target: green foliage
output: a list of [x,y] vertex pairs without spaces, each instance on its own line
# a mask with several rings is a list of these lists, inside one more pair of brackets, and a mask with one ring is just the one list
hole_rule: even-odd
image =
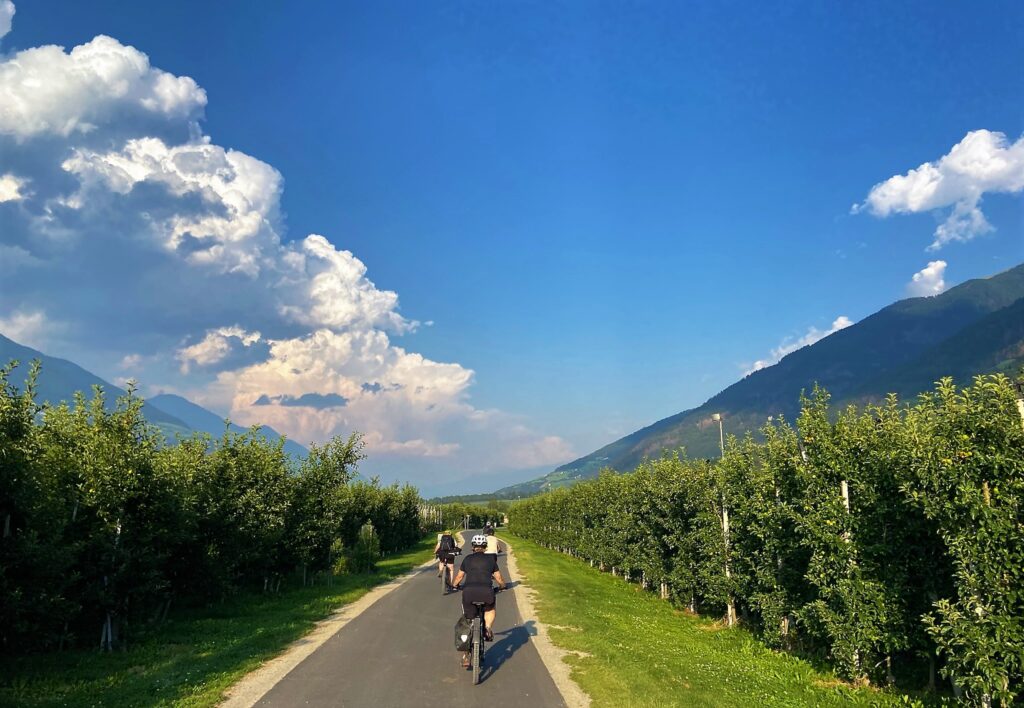
[[922,703],[892,693],[844,684],[811,663],[761,646],[748,631],[722,631],[713,621],[681,613],[649,593],[591,569],[577,559],[538,547],[535,543],[504,533],[502,539],[511,543],[519,571],[537,593],[536,618],[547,626],[552,642],[566,650],[573,680],[590,696],[593,706],[627,706],[631,708],[780,706],[916,706],[923,708]]
[[227,429],[219,440],[198,434],[170,446],[144,416],[143,402],[131,388],[111,407],[98,387],[90,400],[79,393],[72,406],[37,406],[34,397],[38,366],[34,366],[21,393],[9,381],[16,362],[0,372],[0,652],[13,653],[90,644],[100,635],[106,648],[123,647],[166,619],[171,603],[185,604],[225,598],[247,588],[277,591],[293,574],[305,583],[319,573],[334,573],[353,565],[356,570],[371,569],[382,554],[404,549],[421,538],[420,499],[416,489],[355,480],[364,445],[358,434],[312,448],[297,470],[283,451],[283,441],[270,442],[255,428],[240,434]]
[[770,421],[761,432],[764,441],[730,439],[721,461],[690,460],[674,455],[646,461],[626,476],[605,472],[595,480],[515,503],[509,524],[514,533],[608,569],[623,570],[653,589],[665,588],[673,601],[719,617],[735,601],[745,623],[769,645],[825,658],[846,678],[890,682],[894,662],[906,668],[936,660],[971,700],[1012,702],[1024,688],[1024,436],[1012,383],[1002,375],[979,377],[964,390],[946,380],[912,406],[901,406],[893,395],[881,405],[832,412],[827,392],[819,389],[803,401],[796,427],[783,420]]
[[356,572],[373,572],[380,555],[380,541],[371,522],[367,522],[361,527],[354,545],[349,555],[349,566]]
[[278,593],[242,592],[209,606],[183,607],[169,621],[140,639],[126,652],[98,653],[90,641],[88,648],[3,657],[3,670],[0,674],[0,705],[27,708],[56,708],[64,706],[102,706],[108,708],[215,706],[222,703],[226,689],[310,631],[317,622],[362,596],[374,586],[399,576],[420,565],[433,546],[433,538],[423,538],[405,551],[380,560],[376,574],[348,574],[329,582],[301,587],[296,583]]

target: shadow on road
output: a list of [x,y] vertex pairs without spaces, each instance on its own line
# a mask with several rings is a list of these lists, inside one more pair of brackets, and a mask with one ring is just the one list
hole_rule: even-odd
[[536,635],[535,621],[529,620],[523,624],[495,634],[496,641],[486,650],[485,659],[485,673],[481,678],[481,682],[485,681],[507,661],[517,650],[528,642],[530,637]]

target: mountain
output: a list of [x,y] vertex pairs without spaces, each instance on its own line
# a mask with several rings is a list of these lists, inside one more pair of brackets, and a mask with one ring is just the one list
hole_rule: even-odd
[[605,467],[621,471],[632,469],[646,457],[657,457],[663,450],[683,448],[691,457],[712,457],[718,454],[717,424],[711,420],[712,413],[722,414],[727,435],[756,431],[769,416],[783,415],[792,420],[798,414],[800,391],[808,391],[817,383],[827,388],[837,403],[863,403],[882,399],[890,391],[906,399],[928,389],[942,376],[952,376],[961,383],[976,374],[997,371],[1013,374],[1024,362],[1024,264],[990,277],[968,281],[937,296],[907,299],[894,303],[859,322],[792,353],[773,366],[753,372],[694,409],[665,418],[563,466],[545,476],[499,490],[495,495],[504,498],[523,496],[595,476]]
[[[11,373],[10,382],[19,388],[24,388],[32,360],[40,360],[42,367],[36,385],[38,402],[56,403],[72,400],[75,392],[80,391],[91,397],[93,386],[101,386],[106,394],[106,408],[113,409],[119,397],[126,395],[125,390],[106,381],[68,360],[49,356],[39,351],[17,343],[0,334],[0,365],[5,365],[12,360],[18,360],[20,365]],[[218,438],[224,431],[224,418],[177,395],[161,394],[146,400],[143,407],[143,413],[147,421],[159,428],[170,441],[179,435],[188,436],[195,432],[206,432]],[[286,440],[283,450],[294,457],[304,457],[309,453],[307,449],[294,441]],[[260,430],[270,440],[275,441],[282,436],[268,426],[261,426]],[[242,433],[245,428],[232,424],[231,430]]]
[[[125,390],[106,381],[68,360],[49,356],[29,347],[19,344],[0,334],[0,365],[6,366],[11,360],[18,360],[20,365],[11,373],[10,382],[20,389],[24,387],[33,360],[39,359],[43,366],[36,384],[38,402],[49,402],[55,404],[61,401],[72,401],[75,392],[80,391],[90,398],[93,386],[101,386],[106,394],[106,408],[113,409],[119,397],[126,395]],[[142,408],[147,421],[157,426],[171,439],[177,434],[189,435],[191,429],[185,422],[153,405],[148,400]]]
[[[180,396],[172,394],[159,394],[146,401],[151,404],[183,421],[188,427],[195,431],[208,433],[216,438],[221,436],[225,429],[225,419],[210,411]],[[294,441],[286,439],[284,445],[284,451],[292,456],[305,457],[308,453],[308,449]],[[260,431],[268,440],[275,441],[283,437],[269,426],[260,426]],[[247,429],[232,423],[227,427],[234,432],[244,433]]]

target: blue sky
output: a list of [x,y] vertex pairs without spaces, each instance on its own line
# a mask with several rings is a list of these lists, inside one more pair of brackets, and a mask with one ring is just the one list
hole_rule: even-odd
[[[908,294],[912,275],[941,259],[945,287],[1024,261],[1021,195],[1014,176],[975,188],[990,230],[927,252],[937,228],[957,206],[877,201],[853,214],[875,185],[941,158],[973,131],[1003,132],[1011,154],[1024,130],[1024,7],[1019,3],[460,3],[147,3],[22,1],[0,49],[5,55],[51,43],[73,48],[104,33],[148,56],[151,67],[194,80],[209,100],[188,107],[192,133],[271,165],[284,178],[274,232],[284,245],[317,233],[361,261],[377,290],[398,294],[400,316],[420,326],[381,324],[390,346],[475,373],[445,389],[472,411],[459,418],[407,421],[380,444],[379,469],[386,477],[406,476],[430,487],[481,469],[514,477],[518,468],[549,468],[656,420],[700,403],[786,344],[829,329],[841,315],[855,321]],[[129,336],[112,331],[90,340],[74,325],[44,343],[114,380],[124,354],[149,362],[131,373],[154,387],[199,395],[227,368],[193,366],[187,375],[159,352],[196,343],[216,327],[262,328],[264,339],[307,336],[318,324],[273,321],[235,305],[216,321],[181,306],[171,326]],[[509,425],[525,431],[508,444],[548,450],[506,466],[483,458],[494,446],[472,444]],[[79,322],[101,310],[70,314],[58,297],[45,302],[8,291],[0,299],[11,312]],[[218,391],[200,402],[237,414],[238,392]],[[245,356],[214,363],[251,366],[267,353],[230,339]],[[24,137],[7,151],[11,166],[33,159]],[[165,142],[190,140],[181,124],[167,125]],[[159,301],[127,318],[161,320]],[[331,431],[311,414],[303,433]],[[131,122],[115,109],[103,115],[113,126]],[[216,293],[245,302],[247,288]],[[307,391],[281,389],[262,393],[298,396]],[[475,421],[497,415],[489,433]],[[112,131],[108,149],[130,132]],[[365,427],[379,418],[349,420]]]

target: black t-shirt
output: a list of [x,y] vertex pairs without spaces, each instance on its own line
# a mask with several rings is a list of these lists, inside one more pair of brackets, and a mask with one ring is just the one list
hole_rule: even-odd
[[493,573],[499,570],[496,555],[474,552],[464,558],[460,568],[465,575],[464,585],[484,585],[490,588]]

